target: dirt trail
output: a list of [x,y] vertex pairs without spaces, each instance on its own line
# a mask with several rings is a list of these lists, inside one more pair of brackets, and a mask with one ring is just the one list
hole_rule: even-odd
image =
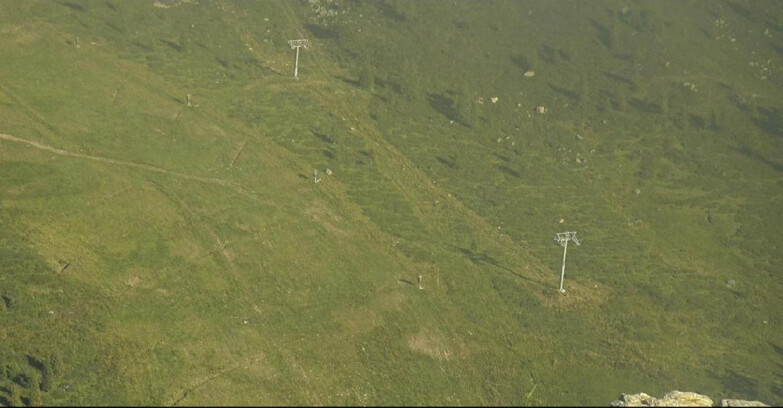
[[26,144],[33,147],[60,155],[74,157],[124,166],[137,168],[145,170],[169,175],[182,178],[211,184],[215,184],[232,188],[238,191],[238,187],[229,181],[221,179],[200,177],[176,172],[150,165],[121,160],[98,156],[95,156],[63,150],[37,142],[16,137],[11,135],[0,133],[0,139],[13,142]]
[[207,376],[198,379],[192,382],[192,383],[179,393],[177,397],[168,400],[163,406],[176,406],[183,400],[188,397],[191,392],[209,382],[229,372],[239,369],[246,369],[251,367],[264,361],[265,357],[263,354],[254,358],[247,358],[223,369],[217,371]]

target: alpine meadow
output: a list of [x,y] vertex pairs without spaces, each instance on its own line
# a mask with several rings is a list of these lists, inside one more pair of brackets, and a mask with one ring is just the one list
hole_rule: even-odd
[[690,391],[783,405],[783,2],[774,0],[657,1],[651,0],[307,0],[0,0],[0,406],[68,405],[449,405],[607,405],[621,393]]

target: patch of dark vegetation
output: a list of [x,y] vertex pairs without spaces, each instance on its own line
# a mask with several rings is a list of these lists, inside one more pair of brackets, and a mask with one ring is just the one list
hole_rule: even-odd
[[454,108],[454,100],[446,95],[440,94],[435,94],[433,93],[428,95],[428,101],[430,105],[433,109],[441,114],[447,118],[451,120],[459,120],[458,114]]
[[523,71],[527,71],[532,69],[532,65],[530,61],[526,56],[522,55],[511,55],[510,59],[512,63]]
[[166,39],[161,39],[160,41],[171,48],[178,52],[180,52],[183,50],[183,46],[178,43],[177,42]]
[[486,252],[482,253],[475,252],[467,248],[456,247],[456,249],[469,259],[473,263],[478,265],[485,264],[489,264],[497,267],[501,266],[500,262],[496,259],[488,255]]
[[335,78],[340,80],[344,82],[349,85],[359,87],[360,83],[358,79],[346,78],[348,77],[340,76],[335,76]]
[[120,34],[126,34],[126,30],[111,22],[105,22],[106,25],[115,31]]
[[600,44],[602,44],[607,50],[612,51],[614,48],[617,40],[615,31],[614,32],[606,26],[593,19],[589,19],[591,24],[597,33],[597,38]]
[[74,2],[64,2],[60,4],[72,10],[80,12],[85,12],[86,8],[82,5]]
[[14,299],[11,297],[6,295],[2,295],[1,297],[0,295],[0,308],[4,309],[12,309],[15,305]]
[[689,121],[691,125],[692,126],[698,129],[704,129],[707,127],[707,123],[701,116],[694,114],[689,114]]
[[549,88],[556,92],[557,93],[570,99],[573,101],[575,101],[579,100],[579,95],[575,92],[555,85],[550,83],[548,83]]
[[132,45],[138,47],[145,51],[149,52],[153,51],[153,47],[150,45],[142,41],[136,41],[131,44]]
[[630,87],[634,85],[634,83],[629,79],[621,75],[609,72],[604,71],[603,74],[607,77],[613,80],[629,86]]
[[441,163],[446,166],[450,169],[454,170],[458,168],[458,166],[455,160],[442,157],[443,156],[436,156],[436,159]]
[[731,371],[726,375],[721,377],[725,390],[735,393],[738,395],[757,395],[758,391],[757,381],[754,379],[736,371]]
[[23,371],[19,371],[13,376],[12,381],[18,385],[23,388],[28,388],[34,385],[34,377],[28,373]]
[[370,159],[374,159],[374,154],[372,150],[359,150],[359,153],[366,157]]
[[232,64],[228,61],[224,59],[217,56],[215,56],[215,61],[222,67],[226,69],[230,69],[232,66]]
[[320,131],[313,130],[312,132],[314,136],[315,136],[324,143],[330,144],[334,143],[334,140],[327,135],[327,134],[319,132]]
[[511,160],[511,158],[507,157],[497,153],[493,153],[494,156],[503,161],[507,163],[509,163]]
[[562,61],[571,61],[571,56],[566,52],[562,50],[552,47],[548,45],[542,45],[539,51],[539,55],[546,63],[551,64],[556,64]]
[[379,12],[391,18],[397,22],[403,22],[407,20],[407,18],[404,14],[397,11],[393,5],[384,0],[378,4]]
[[661,107],[657,104],[650,102],[637,98],[630,98],[629,104],[635,109],[641,112],[648,113],[656,113],[654,114],[662,113]]
[[306,24],[304,27],[318,39],[334,39],[338,38],[338,30],[331,28],[327,28],[319,25],[313,24]]
[[612,56],[623,61],[630,62],[632,62],[634,58],[634,54],[630,53],[613,53]]
[[756,23],[761,22],[761,18],[757,18],[757,14],[755,14],[749,9],[745,6],[735,1],[727,1],[725,4],[730,8],[731,8],[733,12],[741,16],[751,22]]
[[521,174],[517,171],[503,164],[499,164],[495,167],[505,174],[509,175],[515,178],[520,178]]
[[745,156],[749,157],[753,159],[761,162],[768,166],[774,170],[779,172],[783,172],[783,164],[774,162],[770,160],[758,153],[752,150],[746,146],[742,146],[742,147],[734,149],[738,152]]
[[759,107],[757,110],[758,115],[753,119],[757,126],[764,131],[776,137],[783,137],[783,111],[777,108],[772,107],[768,108],[764,107]]

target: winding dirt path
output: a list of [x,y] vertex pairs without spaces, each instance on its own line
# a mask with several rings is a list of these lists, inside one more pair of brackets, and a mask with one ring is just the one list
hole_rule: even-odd
[[162,168],[150,165],[120,160],[98,156],[95,156],[63,150],[37,142],[16,137],[11,135],[0,133],[0,139],[13,142],[26,144],[33,147],[60,155],[80,158],[102,162],[118,165],[132,167],[154,172],[166,174],[178,177],[197,181],[205,183],[216,184],[236,188],[233,184],[228,181],[220,179],[199,177],[167,170]]

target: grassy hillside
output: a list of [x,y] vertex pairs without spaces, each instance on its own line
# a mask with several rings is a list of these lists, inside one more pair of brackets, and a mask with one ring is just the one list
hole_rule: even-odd
[[[783,9],[777,1],[460,1],[24,1],[0,1],[0,405],[498,405],[609,404],[619,393],[686,391],[783,404],[782,246],[783,150]],[[582,246],[569,246],[564,294],[557,293],[562,249],[552,238],[562,231],[578,231]],[[300,53],[298,81],[292,77],[294,53],[287,40],[307,37],[312,45]]]

